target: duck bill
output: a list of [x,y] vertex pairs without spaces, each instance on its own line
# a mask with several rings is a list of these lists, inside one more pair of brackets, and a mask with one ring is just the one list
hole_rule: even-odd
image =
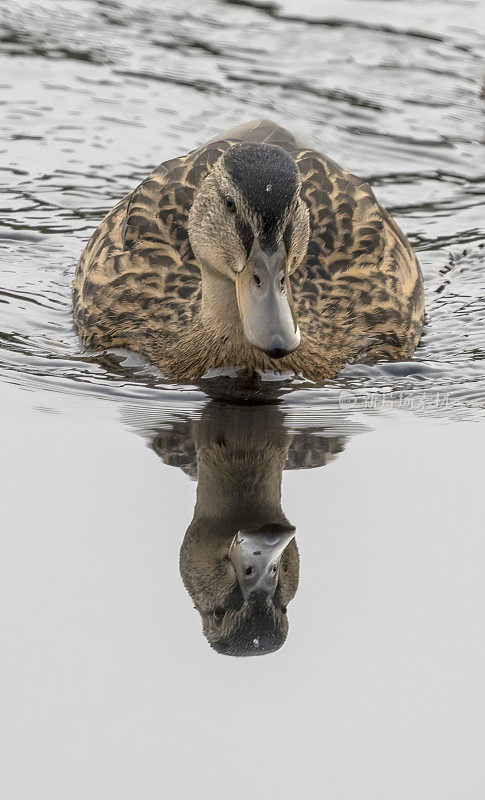
[[273,358],[280,358],[290,353],[300,345],[300,333],[295,317],[290,283],[285,264],[286,258],[285,249],[282,242],[276,252],[270,254],[262,250],[256,238],[244,270],[236,277],[236,293],[239,312],[245,336],[253,346],[263,351]]
[[230,546],[228,555],[233,564],[241,591],[245,600],[258,595],[266,595],[273,598],[279,579],[279,566],[282,554],[295,535],[295,527],[289,524],[283,525],[269,525],[255,532],[238,531]]

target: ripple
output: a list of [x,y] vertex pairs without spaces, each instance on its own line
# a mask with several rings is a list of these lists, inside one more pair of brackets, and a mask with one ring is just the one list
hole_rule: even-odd
[[295,129],[344,166],[371,182],[379,199],[391,210],[419,253],[426,281],[427,321],[423,339],[411,363],[348,366],[337,379],[318,386],[299,380],[263,383],[254,394],[238,389],[240,403],[279,399],[292,425],[320,424],[324,415],[345,428],[351,412],[382,413],[400,408],[444,416],[472,418],[485,408],[485,315],[484,152],[484,105],[480,97],[485,45],[475,23],[473,2],[344,0],[336,6],[311,0],[303,7],[300,1],[213,0],[169,2],[161,15],[158,3],[115,0],[80,3],[23,0],[3,9],[0,60],[2,87],[0,243],[0,377],[29,390],[85,403],[89,398],[130,405],[138,412],[148,406],[168,414],[199,410],[210,396],[234,396],[234,385],[228,378],[180,386],[167,381],[157,371],[125,353],[87,353],[81,348],[72,324],[70,301],[72,273],[85,243],[104,213],[163,160],[187,151],[243,119],[269,115]]

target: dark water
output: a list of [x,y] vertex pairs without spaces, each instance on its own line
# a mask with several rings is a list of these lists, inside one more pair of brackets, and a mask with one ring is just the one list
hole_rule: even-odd
[[[4,751],[8,757],[0,794],[13,800],[35,797],[116,800],[137,797],[330,797],[336,800],[454,800],[483,794],[484,620],[482,506],[485,381],[485,9],[482,2],[398,0],[252,2],[247,0],[158,1],[0,2],[0,531],[0,586],[7,613],[1,621]],[[230,126],[265,115],[300,133],[343,166],[368,180],[416,247],[425,277],[428,324],[411,362],[347,367],[338,379],[319,387],[300,381],[267,385],[262,394],[280,402],[256,407],[215,402],[213,394],[228,393],[228,381],[179,387],[128,353],[99,354],[82,351],[72,325],[70,299],[73,270],[85,243],[105,212],[162,161],[189,150]],[[222,574],[234,533],[269,528],[274,542],[297,528],[278,565],[277,620],[261,608],[244,626],[245,637],[231,638],[230,618],[243,600]],[[273,649],[275,642],[283,647],[263,658],[223,658],[216,651]],[[258,578],[258,562],[246,561],[238,585]]]

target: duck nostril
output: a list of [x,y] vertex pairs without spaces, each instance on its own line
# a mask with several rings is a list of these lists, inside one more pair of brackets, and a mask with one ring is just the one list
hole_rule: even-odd
[[254,274],[254,280],[257,286],[260,287],[261,285],[261,280],[257,274],[255,272]]

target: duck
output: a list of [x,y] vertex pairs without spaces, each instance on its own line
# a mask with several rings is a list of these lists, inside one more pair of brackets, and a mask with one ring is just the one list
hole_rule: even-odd
[[316,382],[335,378],[347,364],[410,359],[419,342],[424,322],[424,282],[416,254],[390,214],[378,203],[369,184],[342,168],[281,125],[264,119],[244,123],[219,135],[189,153],[164,162],[107,214],[88,242],[76,268],[73,287],[73,309],[76,328],[84,347],[100,351],[121,348],[137,352],[170,379],[192,381],[220,368],[236,368],[237,374],[292,373]]
[[282,472],[289,469],[308,469],[325,466],[341,454],[347,439],[324,429],[289,429],[281,408],[270,404],[250,406],[212,400],[204,408],[199,419],[182,415],[168,423],[166,419],[152,431],[145,432],[152,448],[165,464],[179,468],[197,482],[196,504],[180,548],[179,567],[182,581],[201,619],[203,632],[212,649],[220,655],[238,657],[260,656],[276,652],[286,643],[289,630],[289,607],[298,589],[300,565],[295,526],[289,521],[282,508]]
[[281,506],[282,473],[290,454],[293,436],[283,423],[285,415],[273,405],[256,405],[249,413],[246,406],[211,401],[204,409],[200,419],[191,420],[189,428],[177,433],[161,428],[151,446],[166,463],[176,463],[186,469],[191,464],[190,474],[197,479],[196,503],[180,548],[179,567],[183,583],[201,619],[203,632],[212,649],[220,655],[239,657],[263,656],[279,650],[286,641],[289,629],[288,608],[296,593],[299,580],[299,556],[295,538],[296,528],[287,518]]

